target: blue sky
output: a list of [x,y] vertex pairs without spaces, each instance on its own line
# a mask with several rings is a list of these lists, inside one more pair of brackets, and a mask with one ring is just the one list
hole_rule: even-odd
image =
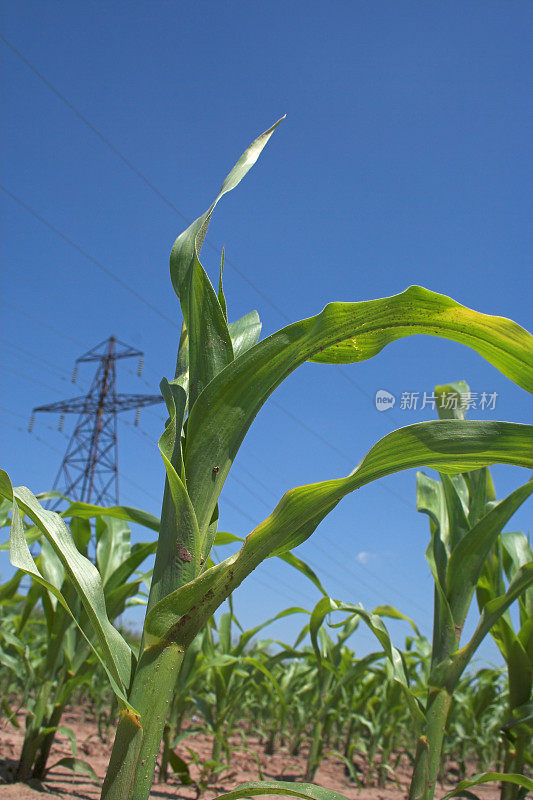
[[[52,486],[74,419],[58,433],[56,417],[38,417],[32,436],[25,431],[32,407],[77,394],[69,378],[76,357],[111,334],[146,352],[146,368],[141,381],[127,362],[118,371],[121,392],[156,392],[160,377],[172,375],[177,343],[178,306],[169,281],[168,256],[174,237],[209,205],[226,173],[250,141],[282,114],[288,114],[253,171],[217,209],[202,260],[214,279],[223,242],[228,256],[225,285],[232,320],[257,307],[265,335],[294,320],[317,314],[328,300],[361,300],[393,294],[418,283],[483,312],[508,316],[531,330],[532,180],[532,5],[528,2],[290,2],[44,2],[4,0],[2,34],[42,76],[2,41],[3,110],[2,379],[0,401],[3,468],[36,492]],[[378,439],[395,427],[433,417],[431,409],[377,413],[373,400],[376,391],[430,393],[435,384],[465,378],[476,392],[497,392],[496,410],[472,413],[473,418],[530,422],[530,397],[470,350],[441,340],[413,336],[391,345],[374,360],[344,368],[307,364],[287,380],[261,411],[238,458],[223,495],[221,528],[243,535],[266,516],[287,487],[347,474]],[[416,513],[414,470],[366,487],[344,501],[297,552],[317,569],[331,595],[372,607],[387,601],[416,619],[427,634],[431,623],[432,587],[425,559],[427,520]],[[134,429],[134,411],[122,418],[119,429],[120,501],[159,513],[163,473],[156,445],[164,414],[151,409]],[[287,566],[270,560],[236,593],[236,611],[246,627],[290,604],[313,605],[317,592]],[[503,496],[528,478],[524,469],[495,467],[497,492]],[[290,618],[271,630],[273,635],[290,639],[300,623]],[[531,502],[515,518],[512,528],[530,529]],[[372,641],[363,631],[353,643],[365,651]],[[88,366],[80,371],[80,388],[89,384],[92,374]],[[0,561],[3,575],[9,570],[4,553]],[[156,309],[134,297],[125,283]]]

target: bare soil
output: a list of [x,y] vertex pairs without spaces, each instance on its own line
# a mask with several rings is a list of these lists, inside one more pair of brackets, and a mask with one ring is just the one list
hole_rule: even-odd
[[[48,764],[52,766],[44,781],[31,780],[27,783],[10,783],[16,767],[22,744],[24,728],[24,715],[19,715],[20,729],[4,724],[0,728],[0,800],[44,800],[60,799],[99,800],[101,782],[107,767],[112,741],[104,744],[99,737],[95,720],[86,718],[82,710],[69,709],[61,722],[74,730],[77,741],[77,757],[90,763],[100,780],[98,784],[84,775],[75,774],[62,767],[52,767],[58,760],[71,754],[70,744],[66,736],[57,735]],[[322,763],[313,782],[341,793],[351,800],[404,800],[407,796],[409,770],[406,758],[402,758],[394,781],[389,781],[386,788],[367,787],[359,788],[347,777],[343,763],[330,755]],[[247,736],[247,746],[254,751],[259,759],[265,780],[274,779],[294,781],[302,781],[305,768],[306,750],[297,756],[291,756],[281,747],[272,755],[265,755],[263,747],[256,739]],[[237,752],[232,753],[231,767],[217,776],[214,782],[202,796],[202,800],[209,800],[245,781],[258,780],[258,766],[251,752]],[[168,784],[154,782],[151,794],[152,800],[193,800],[197,797],[195,787],[183,786],[171,771]],[[176,749],[179,755],[188,762],[192,759],[186,748],[192,748],[202,761],[211,757],[211,738],[205,734],[195,733],[185,739]],[[496,784],[476,788],[476,794],[484,800],[495,800],[500,794]],[[442,797],[453,785],[447,783],[437,788],[436,797]],[[199,771],[192,765],[191,776],[196,777]],[[242,744],[237,736],[235,746]]]

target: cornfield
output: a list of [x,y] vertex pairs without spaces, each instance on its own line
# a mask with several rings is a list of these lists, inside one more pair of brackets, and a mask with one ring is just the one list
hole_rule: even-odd
[[[463,382],[435,387],[439,419],[397,429],[376,443],[348,476],[289,489],[268,517],[243,539],[218,528],[219,498],[241,444],[261,407],[281,382],[303,363],[355,364],[371,358],[399,338],[416,334],[443,337],[470,347],[523,390],[533,392],[533,337],[513,321],[476,312],[445,296],[415,285],[395,296],[370,301],[329,303],[318,315],[291,324],[262,340],[257,311],[229,323],[223,284],[224,256],[216,291],[200,262],[202,245],[216,205],[252,168],[281,120],[256,139],[235,164],[210,208],[176,239],[170,257],[170,276],[183,315],[174,378],[160,382],[169,417],[158,443],[166,473],[160,519],[130,506],[103,508],[73,501],[59,514],[44,507],[49,495],[13,487],[7,473],[1,472],[1,524],[9,528],[9,552],[14,574],[1,588],[0,671],[2,725],[17,725],[22,711],[27,719],[14,780],[43,779],[51,768],[50,755],[57,734],[68,736],[73,754],[58,762],[75,772],[95,776],[89,763],[77,755],[75,735],[61,722],[66,708],[78,702],[93,710],[99,738],[114,741],[101,795],[102,800],[148,800],[154,780],[163,783],[173,775],[200,795],[215,784],[239,751],[257,767],[257,779],[220,796],[226,799],[269,794],[332,800],[340,795],[314,783],[320,764],[336,758],[353,787],[396,785],[400,764],[410,773],[409,800],[432,800],[445,778],[455,785],[445,796],[474,796],[473,787],[497,781],[503,798],[516,800],[533,790],[531,753],[533,650],[533,556],[526,534],[503,530],[533,491],[532,479],[497,501],[489,469],[495,463],[533,468],[533,427],[519,423],[467,421],[460,405],[442,402],[467,390]],[[348,493],[390,474],[410,468],[434,469],[436,477],[417,473],[416,507],[429,521],[426,557],[434,585],[433,636],[429,642],[414,622],[386,602],[371,610],[326,593],[317,574],[293,552]],[[263,560],[280,557],[311,580],[323,596],[312,610],[292,606],[277,616],[301,615],[303,629],[293,644],[258,637],[276,618],[244,631],[233,609],[232,594]],[[306,758],[301,780],[265,779],[257,748],[269,754],[279,751]],[[486,636],[492,636],[503,657],[505,668],[475,668],[473,658]],[[120,614],[133,603],[146,606],[142,632],[135,638],[119,628]],[[356,637],[363,626],[374,635],[375,651],[361,656]],[[211,755],[201,760],[190,737],[201,731],[210,737]],[[393,643],[385,622],[402,619],[407,631],[404,643]],[[464,619],[477,608],[478,623],[468,642],[463,638]],[[147,529],[146,542],[131,545],[131,522]],[[213,546],[238,548],[216,564]],[[153,570],[144,563],[155,554]]]

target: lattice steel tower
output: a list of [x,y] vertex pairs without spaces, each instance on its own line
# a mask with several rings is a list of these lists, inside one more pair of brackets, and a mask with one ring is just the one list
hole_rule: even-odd
[[[72,381],[75,382],[79,364],[96,361],[99,365],[87,395],[33,408],[32,416],[39,411],[61,413],[60,430],[66,414],[79,414],[78,419],[53,487],[60,490],[70,499],[101,505],[118,505],[117,413],[137,408],[136,424],[141,408],[162,402],[162,395],[121,394],[117,392],[116,375],[116,362],[121,359],[139,358],[138,375],[142,374],[143,352],[127,346],[112,336],[76,359]],[[55,508],[62,502],[58,499],[50,507]]]

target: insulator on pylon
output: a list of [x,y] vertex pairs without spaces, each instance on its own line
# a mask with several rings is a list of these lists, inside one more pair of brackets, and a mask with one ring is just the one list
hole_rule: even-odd
[[58,431],[60,431],[60,433],[63,429],[65,418],[65,413],[61,414],[58,425]]
[[33,428],[35,420],[35,414],[32,413],[30,417],[30,418],[28,426],[28,431],[30,434],[33,430]]
[[139,359],[138,365],[137,372],[138,377],[141,377],[143,369],[144,363],[144,358],[142,355]]
[[136,409],[136,413],[135,418],[134,425],[137,427],[139,424],[141,409],[140,407]]
[[78,372],[78,366],[77,363],[74,367],[71,380],[72,383],[76,383]]

